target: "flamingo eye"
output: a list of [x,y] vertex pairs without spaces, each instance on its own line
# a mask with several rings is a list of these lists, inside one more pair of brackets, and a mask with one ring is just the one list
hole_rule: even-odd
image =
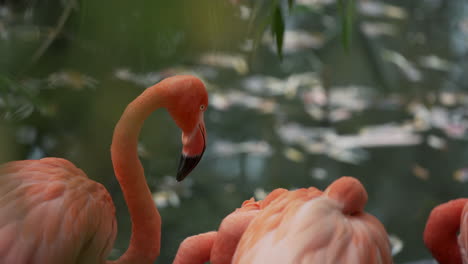
[[205,110],[206,106],[202,104],[201,106],[200,104],[200,109],[201,111]]

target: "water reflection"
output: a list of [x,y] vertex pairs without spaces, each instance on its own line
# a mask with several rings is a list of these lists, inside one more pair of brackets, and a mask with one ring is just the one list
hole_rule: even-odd
[[[201,1],[197,7],[179,1],[130,6],[126,3],[83,1],[57,40],[29,71],[17,74],[28,61],[55,21],[46,20],[36,5],[23,10],[0,3],[0,57],[5,59],[0,61],[1,161],[57,155],[70,159],[109,189],[116,203],[120,233],[112,254],[117,256],[126,249],[130,230],[127,212],[113,174],[109,156],[109,146],[113,128],[125,105],[145,88],[168,76],[189,73],[202,77],[210,92],[210,106],[206,115],[208,142],[206,155],[187,183],[177,184],[173,178],[180,149],[180,134],[162,111],[146,122],[139,146],[139,152],[156,205],[160,208],[163,219],[163,248],[160,263],[170,263],[181,240],[190,235],[215,229],[224,216],[250,197],[260,199],[273,188],[322,187],[342,175],[359,177],[369,192],[368,210],[383,222],[392,238],[396,263],[431,263],[413,261],[429,258],[421,237],[424,221],[433,205],[453,198],[467,196],[468,162],[466,135],[468,127],[466,80],[466,48],[467,20],[461,1],[421,1],[358,1],[356,25],[350,52],[345,54],[340,42],[340,21],[336,14],[336,0],[296,0],[296,8],[285,12],[284,61],[278,59],[274,40],[269,29],[257,33],[258,6],[248,1]],[[329,76],[323,74],[325,67],[331,68]],[[57,3],[56,14],[63,9]]]

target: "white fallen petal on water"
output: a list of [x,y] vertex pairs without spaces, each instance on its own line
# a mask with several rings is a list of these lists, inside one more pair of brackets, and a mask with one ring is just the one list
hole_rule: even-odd
[[[304,30],[286,30],[284,34],[284,40],[282,50],[284,54],[302,51],[306,51],[312,49],[317,49],[323,46],[325,42],[325,37],[323,33],[317,32],[312,33]],[[272,50],[276,50],[276,41],[270,33],[266,32],[264,35],[263,42],[268,45]]]
[[155,203],[158,208],[165,208],[169,206],[175,207],[179,207],[180,203],[180,199],[176,192],[169,190],[166,190],[162,191],[154,192],[152,196]]
[[[371,88],[362,86],[341,86],[331,87],[328,93],[328,95],[321,85],[312,86],[301,94],[301,98],[304,104],[305,110],[310,116],[317,120],[322,120],[327,117],[332,122],[336,122],[345,120],[351,118],[354,112],[359,112],[369,108],[375,96]],[[328,112],[322,107],[327,106]]]
[[314,106],[315,105],[322,106],[326,104],[328,99],[328,98],[325,91],[321,85],[314,85],[307,90],[305,91],[301,94],[301,98],[304,104],[306,105],[310,105]]
[[257,110],[263,113],[272,113],[276,110],[277,105],[275,101],[271,99],[266,99],[258,96],[250,95],[246,93],[238,91],[229,91],[225,93],[214,92],[210,93],[210,107],[219,110],[226,110],[234,106],[242,106],[248,108]]
[[77,71],[70,70],[68,71],[62,71],[53,73],[49,75],[47,79],[49,86],[53,87],[60,86],[67,86],[77,90],[80,90],[86,88],[95,88],[98,83],[98,81],[90,76]]
[[453,92],[444,91],[439,94],[439,99],[442,104],[446,106],[454,106],[457,102],[457,94]]
[[277,132],[282,140],[289,144],[296,144],[305,145],[314,142],[319,141],[322,136],[326,133],[331,133],[330,129],[315,127],[306,127],[296,123],[289,123],[280,126],[277,130]]
[[268,76],[254,75],[249,77],[248,77],[243,80],[242,86],[252,93],[270,96],[280,95],[284,94],[284,83],[279,78]]
[[359,148],[347,149],[342,148],[338,146],[334,146],[330,148],[324,153],[328,156],[338,161],[351,164],[355,164],[356,165],[368,159],[368,152],[364,150]]
[[398,30],[396,26],[393,24],[381,22],[363,22],[361,25],[361,29],[367,36],[372,37],[390,36],[394,36],[398,34]]
[[310,142],[303,145],[304,149],[308,152],[314,154],[323,153],[327,153],[329,147],[326,141],[316,141],[314,142]]
[[207,53],[202,55],[199,59],[199,63],[207,65],[235,70],[238,74],[245,74],[249,71],[248,64],[246,58],[242,55],[236,54],[214,53]]
[[433,148],[438,149],[442,149],[446,148],[447,144],[446,140],[440,137],[433,135],[429,135],[427,139],[427,144]]
[[391,146],[406,146],[420,144],[422,139],[421,136],[412,131],[410,126],[387,124],[378,126],[366,127],[358,134],[338,135],[332,129],[315,127],[305,127],[295,123],[291,123],[280,126],[277,131],[281,139],[287,144],[293,144],[301,146],[310,153],[319,154],[325,154],[339,161],[356,164],[368,158],[367,153],[363,148]]
[[338,108],[340,109],[335,109],[330,111],[329,116],[330,121],[333,122],[337,122],[347,120],[351,118],[352,117],[352,113],[350,110],[343,108]]
[[192,188],[193,182],[192,178],[188,177],[182,182],[177,182],[176,177],[167,175],[161,179],[149,178],[149,186],[157,186],[156,190],[153,194],[153,198],[157,201],[158,205],[165,206],[177,206],[180,202],[180,197],[187,198],[192,197]]
[[418,164],[414,164],[412,168],[412,171],[413,173],[416,177],[426,181],[427,180],[428,180],[430,176],[430,172],[425,168]]
[[363,86],[349,85],[351,86],[336,86],[330,88],[330,103],[331,107],[338,107],[354,111],[361,111],[367,108],[370,104],[374,95],[371,88]]
[[309,89],[316,86],[320,84],[317,73],[313,72],[302,72],[304,73],[293,74],[284,79],[277,78],[272,76],[254,75],[247,78],[243,80],[242,85],[245,89],[251,92],[259,95],[268,96],[276,96],[283,95],[288,98],[296,97],[297,91],[301,88],[305,88]]
[[464,138],[467,130],[468,129],[468,125],[466,121],[466,119],[463,123],[457,124],[452,124],[448,125],[443,128],[444,132],[449,136],[453,138],[460,139]]
[[307,107],[306,106],[305,112],[310,115],[313,119],[318,120],[324,120],[322,119],[326,118],[326,113],[322,107],[315,105],[311,105]]
[[454,172],[453,177],[454,180],[463,183],[468,181],[468,168],[461,168]]
[[125,68],[120,68],[116,70],[115,69],[114,76],[117,78],[123,80],[130,80],[133,76],[134,75],[129,69]]
[[314,9],[320,8],[326,5],[334,4],[337,1],[335,0],[296,0],[295,3],[299,5],[304,5]]
[[219,155],[228,156],[244,153],[261,156],[271,156],[272,152],[272,149],[268,142],[264,141],[248,141],[237,143],[232,142],[223,140],[218,140],[213,143],[212,148],[215,154]]
[[384,49],[382,52],[382,57],[386,60],[395,64],[401,71],[405,77],[409,80],[413,82],[416,82],[421,81],[423,77],[421,71],[414,66],[414,64],[407,59],[401,54],[395,51]]
[[300,151],[294,148],[290,147],[288,148],[286,148],[283,152],[284,156],[291,161],[299,163],[299,162],[303,162],[305,158],[304,159],[304,154]]
[[373,147],[386,146],[405,146],[419,144],[421,141],[421,137],[413,132],[409,127],[392,124],[387,124],[376,126],[364,127],[359,134],[349,135],[339,135],[328,129],[312,128],[303,127],[297,124],[289,124],[281,127],[278,131],[282,139],[290,143],[297,143],[301,144],[314,142],[322,138],[331,144],[339,146],[343,148]]
[[413,123],[417,131],[423,131],[429,129],[431,124],[431,111],[424,105],[420,103],[410,103],[408,106],[408,110],[413,117]]
[[139,142],[138,143],[137,148],[137,152],[139,157],[147,158],[151,156],[151,154],[143,143]]
[[328,171],[323,168],[313,168],[310,170],[310,174],[312,178],[319,180],[323,180],[327,178],[328,176]]
[[244,5],[240,5],[239,7],[240,11],[240,16],[242,20],[248,20],[250,17],[252,9]]
[[131,69],[125,68],[120,68],[114,71],[114,76],[119,79],[135,83],[136,84],[145,87],[151,86],[160,81],[163,77],[163,75],[159,72],[136,73],[135,73],[130,70]]
[[[217,70],[211,67],[202,65],[200,65],[189,68],[182,66],[176,66],[164,69],[160,71],[156,72],[152,71],[148,72],[134,72],[128,68],[119,68],[114,71],[114,76],[118,79],[130,82],[146,88],[151,86],[157,83],[161,80],[167,77],[177,75],[193,75],[199,77],[200,79],[211,78],[215,78],[218,74]],[[207,87],[209,89],[211,88],[208,84]],[[204,80],[204,81],[206,85],[206,80]]]
[[424,67],[431,69],[442,71],[449,71],[453,66],[453,64],[447,60],[441,58],[435,55],[429,55],[427,56],[423,56],[419,58],[419,64]]
[[391,246],[391,250],[392,256],[394,256],[401,252],[404,246],[404,242],[397,236],[395,234],[391,234],[389,235],[389,239]]
[[358,4],[359,11],[363,14],[368,16],[372,16],[381,18],[382,17],[386,17],[396,19],[405,19],[408,15],[406,10],[400,7],[381,2],[375,1],[359,1],[359,6]]
[[176,192],[171,192],[169,196],[169,199],[168,200],[170,205],[174,207],[178,207],[180,205],[180,201],[179,197]]
[[257,201],[265,199],[265,197],[269,194],[262,188],[256,188],[254,191],[254,197],[256,201]]
[[420,103],[411,103],[408,107],[408,111],[412,114],[414,119],[413,122],[415,129],[423,131],[432,128],[437,128],[445,132],[448,137],[455,138],[463,138],[468,130],[468,121],[465,116],[463,108],[459,109],[449,109],[438,106],[434,106],[429,108],[424,105]]
[[372,126],[363,128],[359,134],[355,135],[341,135],[336,138],[336,144],[346,148],[352,148],[363,147],[367,148],[371,147],[392,146],[407,146],[420,144],[422,140],[421,136],[415,133],[408,127],[392,124],[383,124],[385,125]]

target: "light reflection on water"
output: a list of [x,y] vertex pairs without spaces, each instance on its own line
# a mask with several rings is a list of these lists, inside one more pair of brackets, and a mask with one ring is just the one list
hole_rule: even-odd
[[[467,94],[457,82],[464,65],[456,59],[450,60],[447,52],[434,52],[444,37],[427,42],[425,23],[416,24],[418,34],[408,34],[411,40],[398,40],[393,32],[407,30],[398,21],[407,19],[415,11],[412,5],[362,1],[359,7],[361,19],[383,17],[385,24],[363,24],[364,40],[356,38],[349,55],[344,53],[339,43],[338,24],[334,11],[328,9],[335,1],[304,1],[297,2],[320,11],[315,19],[300,13],[292,15],[287,25],[284,60],[280,63],[272,47],[272,39],[265,35],[251,62],[247,52],[252,49],[252,41],[233,29],[242,28],[246,16],[252,13],[248,6],[203,2],[213,12],[209,17],[201,7],[183,9],[180,2],[168,3],[169,12],[152,3],[153,12],[146,14],[146,7],[134,6],[129,18],[124,3],[110,10],[91,1],[83,1],[82,17],[73,17],[81,30],[66,29],[73,38],[65,40],[65,47],[53,46],[28,74],[14,81],[8,69],[16,67],[29,50],[19,45],[17,54],[9,54],[11,61],[0,61],[0,81],[9,93],[0,93],[0,108],[3,112],[0,128],[0,161],[48,156],[67,157],[87,172],[90,177],[103,183],[112,194],[117,208],[119,233],[112,256],[119,256],[127,246],[130,228],[125,206],[110,163],[109,148],[113,128],[125,105],[148,86],[167,76],[189,73],[203,78],[209,90],[211,104],[205,117],[208,136],[207,153],[187,182],[178,185],[173,178],[180,153],[180,133],[163,111],[153,115],[146,123],[140,139],[139,151],[149,184],[163,219],[162,254],[158,263],[170,263],[180,241],[187,236],[216,229],[223,217],[251,197],[259,197],[276,188],[325,187],[336,178],[345,175],[358,177],[368,190],[369,200],[366,210],[379,218],[396,241],[396,264],[430,257],[424,248],[421,235],[427,215],[434,205],[458,197],[467,196],[466,188],[468,160],[466,133],[468,126]],[[14,14],[0,7],[0,39],[11,41],[11,45],[24,42],[24,35],[11,34]],[[402,43],[402,50],[393,50],[385,41]],[[410,43],[424,43],[427,52],[422,53]],[[366,43],[378,47],[376,54],[365,54],[362,50],[373,50]],[[387,28],[386,34],[375,34],[375,26]],[[321,74],[326,65],[332,70],[328,78]],[[0,43],[0,55],[7,53],[5,43]],[[375,68],[380,64],[385,65],[380,73]],[[196,28],[199,21],[208,29]],[[104,13],[116,20],[110,27],[109,18]],[[39,35],[27,41],[40,40]],[[159,23],[147,23],[157,18]],[[368,62],[373,55],[376,62]]]

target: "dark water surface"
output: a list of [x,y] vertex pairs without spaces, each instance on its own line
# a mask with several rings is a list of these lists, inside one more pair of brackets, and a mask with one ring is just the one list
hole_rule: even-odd
[[325,187],[334,180],[345,175],[357,177],[367,189],[369,198],[366,210],[380,219],[401,248],[395,256],[395,264],[430,258],[422,242],[422,233],[427,216],[435,205],[454,198],[467,196],[468,163],[466,74],[468,42],[468,4],[464,1],[358,1],[350,51],[345,53],[341,40],[340,20],[334,1],[296,1],[296,7],[290,13],[284,5],[286,28],[283,60],[279,60],[270,34],[266,32],[254,51],[254,36],[260,36],[262,19],[251,21],[251,16],[268,17],[247,1],[241,6],[225,1],[144,1],[132,4],[127,1],[49,1],[45,3],[0,1],[0,161],[53,156],[68,158],[95,180],[103,183],[111,193],[117,208],[119,231],[113,256],[119,256],[127,247],[130,229],[127,211],[119,186],[113,175],[109,152],[113,128],[125,106],[145,88],[168,76],[184,73],[196,74],[204,80],[210,92],[210,105],[205,116],[208,144],[205,156],[188,180],[180,185],[174,182],[180,151],[180,132],[163,110],[154,114],[146,122],[140,138],[140,154],[147,178],[163,219],[162,250],[157,263],[170,263],[180,242],[187,236],[216,229],[222,218],[252,196],[260,197],[275,188]]

